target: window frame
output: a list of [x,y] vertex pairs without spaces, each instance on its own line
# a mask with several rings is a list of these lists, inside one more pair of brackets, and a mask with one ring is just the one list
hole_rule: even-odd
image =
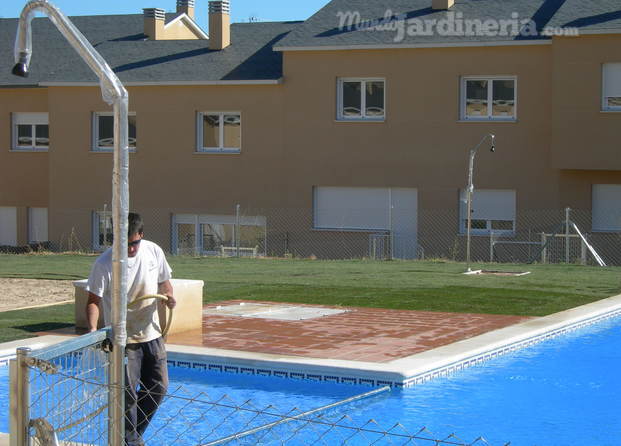
[[[234,247],[236,239],[242,235],[236,233],[236,226],[238,222],[236,215],[200,214],[173,214],[171,245],[171,252],[176,255],[191,254],[197,255],[214,256],[221,255],[222,251],[222,247],[229,248]],[[210,225],[229,226],[232,246],[220,244],[220,249],[209,249],[204,245],[205,233],[203,226]],[[266,229],[267,227],[267,217],[258,215],[254,216],[248,216],[244,215],[239,219],[240,231],[243,233],[244,227],[253,227],[262,228],[263,232],[263,243],[261,251],[258,249],[259,245],[255,246],[257,255],[264,257],[267,237]],[[180,249],[179,240],[179,225],[193,226],[193,246]],[[241,246],[244,242],[240,239],[240,248],[244,252],[248,252],[250,248],[247,246]]]
[[[241,153],[242,145],[242,111],[199,111],[196,115],[196,153],[222,153],[237,154]],[[203,147],[204,133],[203,121],[206,115],[219,115],[219,131],[218,135],[220,146],[218,147]],[[224,147],[224,126],[223,124],[225,115],[238,115],[239,119],[239,147]]]
[[[515,122],[518,118],[518,79],[517,75],[470,75],[461,77],[460,86],[460,120],[471,122]],[[493,81],[500,81],[498,80],[514,81],[514,85],[513,116],[493,116]],[[468,116],[466,112],[467,100],[467,81],[488,81],[487,102],[488,115],[476,116]]]
[[[100,252],[112,246],[113,228],[112,215],[112,211],[106,211],[96,210],[92,212],[92,247],[94,252]],[[105,233],[103,236],[104,243],[103,246],[100,242],[100,237],[101,235],[99,229],[102,218],[106,218],[106,217],[110,219],[109,233],[107,238]],[[110,240],[109,245],[104,242],[109,238]]]
[[[337,79],[337,121],[354,122],[385,122],[387,114],[386,107],[387,83],[385,78],[377,77],[343,77]],[[361,113],[360,117],[345,116],[343,113],[344,98],[343,89],[343,84],[346,82],[361,82]],[[370,116],[366,116],[366,100],[365,87],[367,82],[382,82],[384,87],[383,104],[383,116],[379,117]]]
[[[49,112],[13,112],[11,115],[11,151],[30,152],[47,152],[50,146],[49,131]],[[32,136],[34,144],[28,145],[19,145],[18,140],[18,125],[27,125],[31,126]],[[36,125],[46,125],[48,128],[48,146],[38,146],[36,140]]]
[[[99,117],[106,116],[114,116],[114,112],[92,112],[92,131],[91,152],[100,152],[111,153],[114,151],[114,147],[100,146],[98,144],[99,140]],[[138,126],[136,120],[136,137],[133,142],[134,146],[131,145],[133,141],[129,140],[128,146],[129,152],[135,152],[137,149],[137,140]],[[136,117],[136,112],[128,112],[128,117]]]
[[[602,64],[602,91],[601,93],[602,97],[602,101],[601,110],[605,112],[621,112],[621,105],[616,106],[612,106],[608,105],[608,98],[615,97],[621,97],[619,96],[607,96],[606,85],[606,66],[615,65],[619,65],[619,70],[621,73],[621,62],[607,62]],[[621,83],[621,75],[619,81]],[[619,87],[621,90],[621,85]]]
[[[514,198],[513,216],[512,220],[501,220],[490,218],[471,218],[471,225],[470,233],[473,235],[488,236],[492,234],[502,236],[513,236],[516,234],[517,220],[517,189],[476,189],[474,193],[490,191],[491,192],[498,191],[509,192],[513,192]],[[465,201],[467,198],[467,189],[461,189],[459,193],[459,231],[461,235],[467,234],[467,205]],[[511,230],[505,229],[493,229],[493,221],[509,221],[513,222]],[[486,229],[473,228],[472,223],[475,221],[485,221],[486,225]]]

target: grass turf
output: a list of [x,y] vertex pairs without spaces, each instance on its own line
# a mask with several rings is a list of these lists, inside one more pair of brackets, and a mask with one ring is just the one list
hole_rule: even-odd
[[36,336],[37,332],[47,331],[74,326],[74,304],[63,304],[33,309],[17,310],[0,312],[0,342],[4,342]]
[[[194,257],[168,257],[176,278],[204,280],[205,284],[203,299],[205,303],[231,299],[264,300],[312,304],[371,307],[394,309],[542,316],[618,294],[621,268],[571,265],[535,265],[475,264],[473,268],[509,271],[531,271],[531,274],[519,277],[463,275],[465,268],[463,263],[439,261],[387,261],[347,260],[331,261],[311,260],[194,258]],[[32,255],[0,255],[0,277],[32,278],[68,280],[86,278],[95,257],[91,255]],[[74,309],[73,304],[0,313],[0,342],[31,336],[36,332],[73,325]]]

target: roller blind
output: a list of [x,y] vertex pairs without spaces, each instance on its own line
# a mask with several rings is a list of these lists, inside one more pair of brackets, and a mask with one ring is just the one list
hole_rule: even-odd
[[48,212],[47,208],[29,208],[29,242],[42,242],[48,240]]
[[17,209],[14,207],[0,207],[0,245],[11,246],[17,246]]
[[592,189],[592,231],[621,231],[621,185],[615,184],[595,184]]
[[[516,213],[516,190],[501,190],[475,189],[472,199],[472,219],[481,220],[514,220]],[[466,218],[467,208],[467,198],[466,191],[462,189],[461,193],[460,206],[462,218]]]
[[608,63],[603,65],[603,81],[604,97],[621,97],[621,63]]
[[386,188],[342,187],[315,187],[314,192],[314,228],[325,229],[390,230],[390,189]]

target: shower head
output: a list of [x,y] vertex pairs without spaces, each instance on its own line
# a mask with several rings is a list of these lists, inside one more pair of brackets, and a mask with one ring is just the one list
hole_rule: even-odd
[[20,62],[16,64],[15,65],[12,70],[12,74],[21,77],[25,78],[28,77],[29,73],[26,63]]

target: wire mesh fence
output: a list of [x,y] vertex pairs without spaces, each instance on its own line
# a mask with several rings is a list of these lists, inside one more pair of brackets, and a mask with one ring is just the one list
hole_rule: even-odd
[[[252,399],[239,401],[225,394],[213,398],[205,391],[195,393],[181,381],[168,390],[153,421],[142,437],[142,441],[150,446],[179,445],[324,445],[332,446],[341,445],[363,446],[370,445],[489,445],[483,436],[468,442],[453,434],[444,437],[435,435],[426,428],[413,429],[395,420],[386,426],[373,419],[362,421],[355,416],[357,410],[375,398],[392,392],[390,387],[381,387],[315,407],[301,409],[279,407],[278,392],[271,404],[257,404]],[[106,333],[102,331],[60,344],[50,349],[20,353],[12,366],[11,381],[22,385],[12,385],[11,403],[16,410],[12,413],[11,426],[14,444],[19,446],[34,445],[49,446],[72,445],[108,445],[111,425],[108,396],[112,386],[108,382],[108,353],[103,349],[102,340]]]
[[11,433],[17,444],[46,446],[61,444],[108,444],[108,377],[109,359],[102,347],[102,343],[106,337],[106,330],[95,333],[36,352],[32,352],[28,349],[20,349],[11,367],[11,401],[18,409],[11,412]]
[[[438,210],[418,209],[415,214],[400,216],[397,212],[373,224],[358,214],[374,214],[372,209],[351,215],[345,209],[341,218],[334,219],[334,227],[324,227],[312,209],[270,208],[257,208],[232,204],[226,208],[169,210],[142,208],[133,209],[142,214],[145,221],[145,236],[173,255],[342,259],[443,259],[462,261],[466,259],[467,235],[465,219],[459,210]],[[512,220],[471,220],[471,260],[477,262],[523,263],[527,262],[597,264],[593,251],[608,265],[621,265],[621,231],[605,227],[592,219],[591,210],[557,210],[519,211]],[[109,205],[96,208],[58,212],[50,216],[50,239],[39,246],[57,251],[101,251],[112,243],[112,225]],[[583,236],[578,235],[573,225],[567,225],[567,216]]]

